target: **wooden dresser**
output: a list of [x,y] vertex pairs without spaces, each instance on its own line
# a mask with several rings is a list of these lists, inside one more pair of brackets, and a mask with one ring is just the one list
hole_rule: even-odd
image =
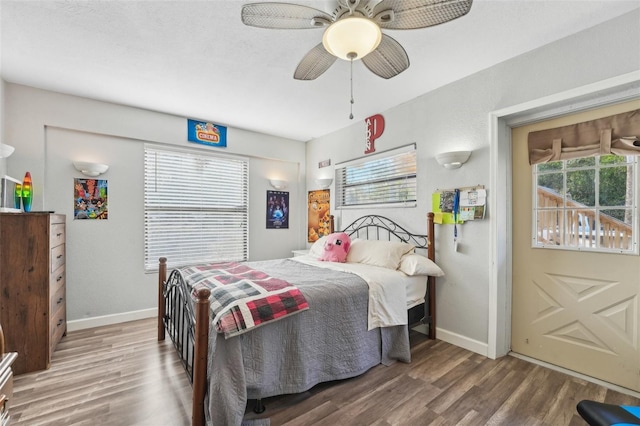
[[4,353],[4,337],[2,328],[0,325],[0,426],[7,426],[10,422],[10,407],[12,402],[13,392],[13,373],[11,368],[12,364],[17,356],[16,352],[8,353]]
[[13,368],[15,375],[49,368],[52,354],[57,344],[66,331],[65,258],[65,215],[44,213],[0,213],[0,322],[4,330],[6,351],[19,353]]

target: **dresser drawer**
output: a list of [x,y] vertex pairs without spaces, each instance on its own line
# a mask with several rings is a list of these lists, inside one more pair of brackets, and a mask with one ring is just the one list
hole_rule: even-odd
[[65,287],[66,277],[65,268],[66,270],[66,265],[63,264],[50,275],[49,288],[49,294],[55,294],[61,287]]
[[13,395],[13,374],[11,368],[2,373],[2,377],[0,377],[0,396],[4,395],[4,401],[0,401],[0,412],[7,411],[9,410],[11,402]]
[[51,355],[55,349],[58,342],[59,342],[66,330],[66,307],[62,305],[57,312],[52,315],[50,326],[50,334],[51,338],[50,342],[49,353]]
[[50,310],[52,317],[56,316],[58,310],[66,306],[66,298],[65,289],[66,288],[62,287],[57,290],[57,292],[52,294],[50,305]]
[[50,227],[50,247],[52,248],[60,245],[65,242],[65,236],[66,228],[64,222],[59,224],[52,224]]
[[63,244],[58,246],[51,249],[51,272],[55,271],[61,266],[65,264],[65,245]]
[[10,426],[10,424],[11,416],[10,418],[8,407],[5,412],[4,410],[4,402],[0,403],[0,426]]
[[53,224],[57,224],[62,223],[63,225],[66,221],[66,216],[63,214],[51,214],[50,217],[50,223]]

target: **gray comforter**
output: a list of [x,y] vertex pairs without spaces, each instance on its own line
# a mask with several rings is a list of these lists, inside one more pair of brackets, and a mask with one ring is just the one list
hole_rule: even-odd
[[208,395],[205,404],[206,419],[209,425],[241,425],[247,399],[263,398],[271,396],[303,392],[322,382],[354,377],[381,363],[388,365],[397,360],[410,363],[410,352],[407,326],[389,327],[367,331],[368,286],[365,281],[356,275],[307,265],[287,259],[270,261],[249,262],[248,266],[289,282],[301,289],[311,308],[290,317],[264,325],[242,335],[227,339],[210,326]]

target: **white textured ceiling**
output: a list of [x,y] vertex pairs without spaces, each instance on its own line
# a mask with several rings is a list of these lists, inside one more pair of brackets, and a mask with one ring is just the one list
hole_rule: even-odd
[[[0,74],[5,81],[116,103],[133,106],[304,141],[324,135],[414,98],[419,95],[518,55],[618,16],[640,7],[640,0],[566,0],[476,0],[467,16],[435,27],[416,30],[384,31],[402,44],[412,63],[407,71],[389,80],[376,77],[359,62],[354,63],[354,121],[349,120],[349,63],[340,60],[314,82],[293,80],[293,72],[304,54],[321,41],[322,30],[270,30],[244,26],[240,21],[241,0],[112,1],[0,0]],[[332,12],[336,1],[291,0],[297,3]]]

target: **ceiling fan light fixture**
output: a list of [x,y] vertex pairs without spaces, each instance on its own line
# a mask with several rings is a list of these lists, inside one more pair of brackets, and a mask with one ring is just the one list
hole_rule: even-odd
[[348,17],[340,20],[333,23],[325,30],[322,42],[324,47],[328,52],[337,57],[344,60],[351,60],[350,54],[356,53],[355,59],[361,59],[368,54],[377,48],[380,43],[382,36],[380,28],[375,22],[369,19],[360,17]]

